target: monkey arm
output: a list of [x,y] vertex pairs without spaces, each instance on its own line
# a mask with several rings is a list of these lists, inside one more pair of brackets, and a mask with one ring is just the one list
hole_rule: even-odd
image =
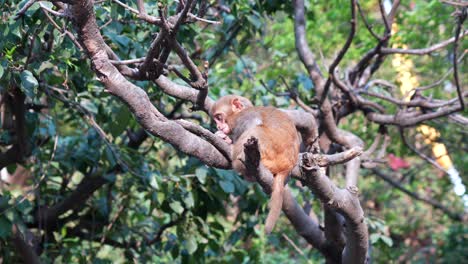
[[222,131],[219,130],[215,132],[215,135],[219,137],[224,140],[227,144],[232,144],[233,142],[231,138]]

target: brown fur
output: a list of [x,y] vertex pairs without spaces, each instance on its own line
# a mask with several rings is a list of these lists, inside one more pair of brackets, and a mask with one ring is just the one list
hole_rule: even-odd
[[[222,112],[226,115],[225,121],[232,130],[230,135],[233,141],[232,158],[233,169],[245,177],[245,167],[243,163],[245,159],[244,149],[244,145],[249,138],[253,136],[258,139],[259,148],[262,164],[275,176],[273,187],[270,203],[269,202],[270,210],[266,221],[265,230],[267,234],[271,232],[280,214],[282,206],[283,198],[284,185],[290,172],[297,163],[299,151],[299,138],[294,124],[286,114],[279,110],[273,107],[253,107],[248,99],[238,96],[226,96],[217,101],[213,107],[211,113],[213,115]],[[241,111],[237,112],[233,110],[232,103],[235,98],[241,99],[241,103],[245,106]]]

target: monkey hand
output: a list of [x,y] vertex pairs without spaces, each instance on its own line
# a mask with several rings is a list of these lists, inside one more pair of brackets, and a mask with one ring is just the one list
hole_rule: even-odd
[[218,130],[220,131],[215,132],[215,135],[219,136],[221,138],[228,144],[232,144],[232,140],[230,139],[228,135],[227,135],[222,131]]

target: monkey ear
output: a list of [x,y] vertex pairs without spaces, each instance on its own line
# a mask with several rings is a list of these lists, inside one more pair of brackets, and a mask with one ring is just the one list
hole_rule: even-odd
[[244,105],[243,104],[239,99],[240,98],[234,98],[232,101],[232,108],[233,112],[239,112],[244,109]]

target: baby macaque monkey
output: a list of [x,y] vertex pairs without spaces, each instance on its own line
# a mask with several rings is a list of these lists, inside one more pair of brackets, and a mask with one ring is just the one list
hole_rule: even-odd
[[256,107],[245,97],[233,95],[229,95],[221,98],[215,102],[211,109],[210,114],[215,121],[218,129],[216,134],[225,140],[228,144],[233,144],[232,153],[232,163],[234,170],[249,180],[244,163],[245,158],[244,149],[244,145],[250,137],[255,137],[258,141],[259,150],[262,164],[274,175],[274,182],[269,206],[270,210],[266,220],[265,231],[268,235],[272,230],[281,212],[283,200],[284,185],[289,174],[298,161],[299,147],[299,140],[296,128],[292,120],[283,112],[273,107]]

